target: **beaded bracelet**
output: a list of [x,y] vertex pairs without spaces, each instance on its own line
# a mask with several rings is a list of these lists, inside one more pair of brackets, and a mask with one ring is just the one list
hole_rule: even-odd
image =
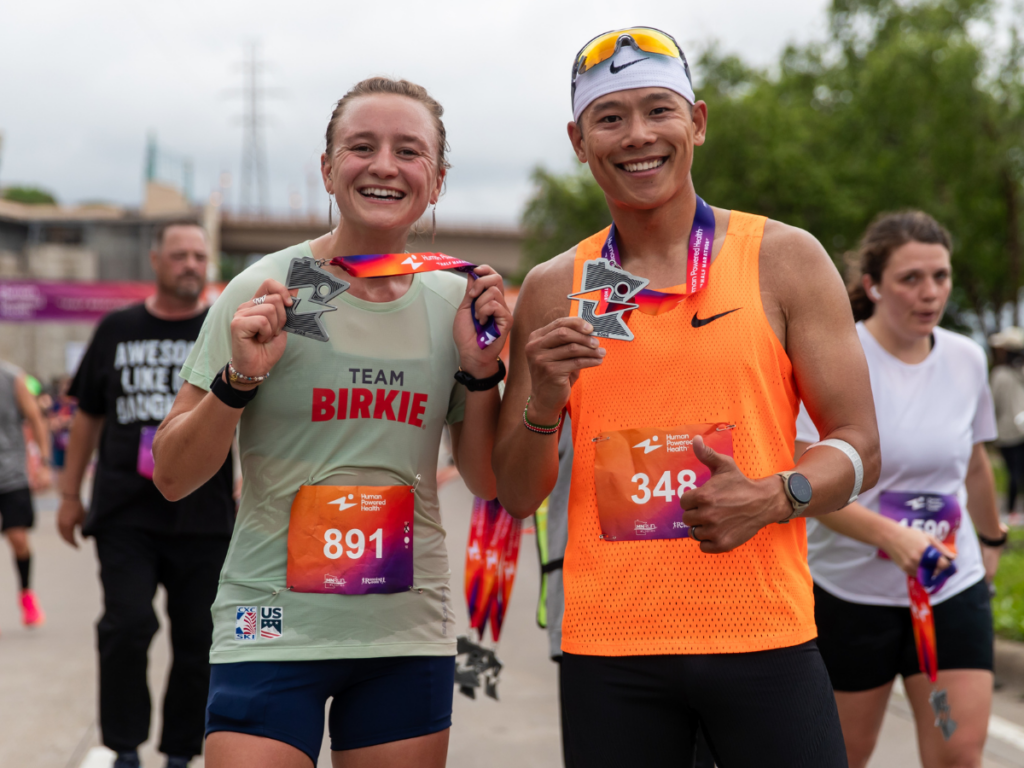
[[239,372],[234,368],[232,359],[228,361],[227,367],[228,377],[230,381],[239,381],[247,383],[258,384],[269,378],[270,373],[263,374],[262,376],[252,377],[244,375]]
[[531,431],[540,434],[549,435],[557,433],[563,421],[564,411],[559,414],[559,418],[555,425],[551,426],[547,426],[537,425],[530,422],[527,417],[527,411],[532,395],[527,398],[526,406],[523,413],[523,422],[525,427]]

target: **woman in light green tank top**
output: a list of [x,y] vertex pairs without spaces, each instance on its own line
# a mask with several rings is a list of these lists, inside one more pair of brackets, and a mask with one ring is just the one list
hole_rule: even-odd
[[[449,569],[437,498],[436,463],[443,427],[449,425],[456,463],[471,492],[488,499],[497,494],[490,462],[500,402],[497,384],[504,370],[497,360],[511,324],[499,274],[480,266],[470,281],[448,272],[419,270],[424,260],[397,258],[414,273],[362,279],[329,262],[341,256],[404,253],[411,228],[439,198],[448,166],[441,106],[420,86],[383,77],[360,82],[335,106],[321,163],[324,188],[341,213],[341,224],[329,234],[265,257],[231,281],[212,309],[181,374],[184,384],[154,443],[155,482],[167,498],[179,499],[201,485],[224,460],[238,426],[244,493],[213,610],[212,672],[207,715],[207,766],[302,767],[316,763],[323,735],[325,702],[333,696],[329,722],[334,766],[444,766],[450,728],[456,634],[450,608]],[[485,348],[479,347],[472,311],[479,323],[493,317],[499,336]]]

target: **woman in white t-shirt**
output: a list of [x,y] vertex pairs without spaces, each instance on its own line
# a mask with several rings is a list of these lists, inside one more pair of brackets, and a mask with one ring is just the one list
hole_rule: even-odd
[[[938,327],[951,289],[950,236],[940,224],[922,212],[880,215],[865,232],[858,255],[860,274],[849,290],[858,331],[869,368],[880,436],[882,467],[877,485],[841,511],[808,521],[808,559],[814,582],[818,643],[834,686],[851,768],[865,767],[876,744],[894,679],[902,674],[915,717],[923,766],[980,766],[991,706],[993,633],[988,584],[995,572],[1006,529],[999,522],[992,471],[983,445],[997,436],[984,351],[970,339]],[[956,731],[944,742],[928,699],[932,684],[919,670],[911,622],[905,573],[914,575],[928,545],[943,553],[937,571],[955,554],[956,573],[931,596],[937,637],[939,689],[946,689]],[[803,409],[797,427],[797,454],[819,438],[814,424]]]

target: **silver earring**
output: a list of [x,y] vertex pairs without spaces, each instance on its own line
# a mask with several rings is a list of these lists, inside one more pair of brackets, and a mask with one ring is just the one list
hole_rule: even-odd
[[435,240],[436,234],[436,202],[432,208],[432,238],[431,243],[433,244]]
[[328,212],[329,230],[333,230],[332,215],[332,211],[333,207],[331,197],[332,196],[328,195],[329,203],[328,208]]

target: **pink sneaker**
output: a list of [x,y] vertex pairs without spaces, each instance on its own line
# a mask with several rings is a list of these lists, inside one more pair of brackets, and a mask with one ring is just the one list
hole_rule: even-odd
[[21,591],[22,622],[27,627],[34,627],[43,625],[45,622],[45,614],[39,605],[38,600],[34,592],[30,589],[26,589]]

